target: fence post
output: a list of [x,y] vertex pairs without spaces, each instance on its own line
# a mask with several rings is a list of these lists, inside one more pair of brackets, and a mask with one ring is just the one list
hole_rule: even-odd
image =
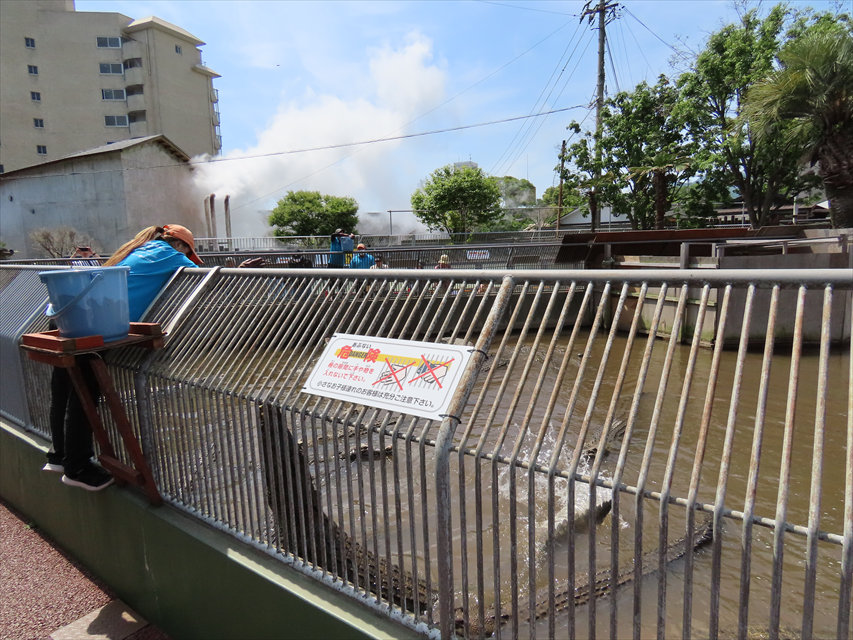
[[481,366],[491,344],[494,333],[508,305],[514,285],[514,277],[505,275],[476,344],[472,349],[473,354],[448,407],[448,413],[442,421],[436,440],[436,464],[435,469],[437,513],[437,529],[439,626],[442,638],[449,639],[454,636],[454,582],[453,577],[450,478],[450,452],[455,431]]

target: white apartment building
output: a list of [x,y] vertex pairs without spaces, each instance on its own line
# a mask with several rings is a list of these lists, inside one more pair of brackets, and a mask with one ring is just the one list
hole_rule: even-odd
[[217,95],[212,83],[219,75],[203,65],[199,47],[205,43],[190,33],[155,16],[136,20],[116,12],[76,12],[73,0],[0,0],[0,171],[11,171],[110,143],[144,136],[164,134],[190,156],[219,153],[221,146]]

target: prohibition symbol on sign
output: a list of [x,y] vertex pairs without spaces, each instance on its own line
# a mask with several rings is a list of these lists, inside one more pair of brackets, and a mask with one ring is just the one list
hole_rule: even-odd
[[403,365],[395,364],[386,359],[385,361],[390,371],[387,375],[376,380],[373,384],[374,386],[380,384],[388,385],[395,384],[401,391],[403,388],[402,382],[407,378],[407,369],[415,363],[411,363]]
[[473,351],[472,345],[444,344],[339,333],[332,336],[311,371],[303,387],[302,392],[435,420],[444,419]]
[[434,366],[424,355],[420,355],[423,363],[415,373],[421,374],[411,380],[411,384],[422,378],[428,384],[436,383],[438,388],[442,388],[441,380],[443,379],[447,371],[449,365],[453,362],[455,358],[439,363]]

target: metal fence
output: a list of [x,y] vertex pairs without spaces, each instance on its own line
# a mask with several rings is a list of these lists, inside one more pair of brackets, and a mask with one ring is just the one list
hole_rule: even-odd
[[[757,632],[773,637],[851,637],[851,584],[853,580],[853,395],[850,351],[853,277],[848,270],[557,272],[290,270],[186,269],[175,276],[145,316],[168,330],[167,345],[160,351],[115,350],[106,357],[166,502],[430,635],[470,637],[748,637]],[[304,393],[303,385],[329,337],[345,334],[468,346],[472,356],[445,418],[440,421]],[[13,296],[28,321],[3,326],[12,333],[44,329],[42,293],[30,267],[0,267],[4,295]],[[47,433],[46,367],[22,359],[21,373],[28,409],[17,420],[43,435]],[[731,324],[741,325],[741,341],[731,351],[713,337]],[[820,323],[817,342],[810,345],[805,324]],[[756,343],[753,323],[767,323],[766,338]],[[9,420],[17,410],[4,393],[3,415]]]

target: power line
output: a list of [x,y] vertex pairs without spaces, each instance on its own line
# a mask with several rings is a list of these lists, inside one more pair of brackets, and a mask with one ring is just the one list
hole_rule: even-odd
[[[525,152],[527,148],[535,138],[545,123],[546,119],[544,118],[536,124],[531,126],[528,130],[525,142],[519,146],[518,150],[515,155],[506,165],[507,174],[511,168]],[[571,79],[581,62],[592,41],[591,37],[587,42],[584,49],[578,57],[573,68],[566,78],[561,89],[555,98],[555,101],[559,99],[565,91]],[[530,133],[535,125],[535,130]]]
[[[532,118],[542,117],[585,107],[587,105],[575,105],[567,107],[554,109],[547,111],[472,124],[388,137],[320,146],[225,158],[221,157],[188,162],[188,165],[195,167],[238,160],[248,160],[268,157],[281,156],[359,146],[440,134],[512,122]],[[48,177],[64,177],[70,175],[75,176],[137,171],[165,168],[173,168],[180,165],[170,164],[162,164],[136,168],[109,169],[98,171],[46,174],[37,176],[0,176],[4,180],[40,179]]]
[[478,123],[428,131],[373,139],[297,149],[244,156],[240,156],[228,158],[213,158],[200,162],[189,162],[193,165],[204,164],[278,156],[329,150],[414,138],[476,128],[546,116],[584,107],[586,105],[576,105],[568,107],[560,108],[542,112]]
[[[533,112],[543,107],[551,97],[558,82],[562,77],[581,43],[581,38],[575,39],[580,29],[580,24],[578,24],[548,80],[536,100],[531,110]],[[509,158],[513,149],[526,148],[531,138],[530,131],[532,127],[526,123],[519,128],[502,153],[494,163],[491,173],[496,174],[498,169],[505,166],[508,170],[516,160],[518,156],[509,163]],[[574,47],[566,58],[566,53],[574,42]],[[522,145],[520,141],[527,136],[528,142]],[[577,63],[569,75],[569,79],[577,67]],[[565,62],[560,69],[560,65],[565,58]],[[543,94],[548,90],[547,96]]]
[[650,33],[661,42],[668,47],[675,53],[681,57],[684,53],[680,51],[663,39],[634,14],[625,6],[623,6],[624,11],[633,18]]

